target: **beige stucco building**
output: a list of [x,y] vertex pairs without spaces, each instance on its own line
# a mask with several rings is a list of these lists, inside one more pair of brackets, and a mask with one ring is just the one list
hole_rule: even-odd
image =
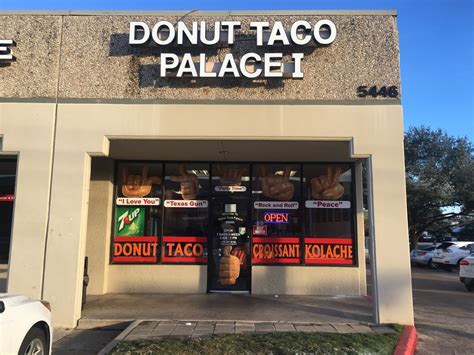
[[[90,279],[87,294],[126,293],[198,293],[232,291],[266,294],[367,295],[362,168],[365,164],[372,276],[374,284],[374,314],[376,322],[413,324],[413,318],[406,210],[398,37],[395,12],[350,11],[171,13],[10,13],[0,11],[0,39],[16,41],[9,47],[16,61],[4,60],[0,69],[0,155],[17,163],[7,291],[50,300],[56,326],[74,326],[80,317],[85,259]],[[290,62],[292,53],[304,53],[301,79],[291,77],[283,66],[283,77],[250,79],[239,77],[160,77],[160,54],[164,52],[178,54],[191,53],[197,62],[199,52],[205,53],[210,71],[230,52],[238,59],[248,52],[265,53],[282,52],[282,62]],[[234,44],[201,45],[130,46],[130,22],[141,21],[152,26],[160,20],[191,25],[193,21],[204,21],[212,27],[215,21],[240,21]],[[271,27],[278,20],[288,30],[297,20],[314,24],[321,20],[331,20],[338,32],[330,45],[256,45],[250,22],[268,21]],[[364,96],[362,87],[378,87]]]

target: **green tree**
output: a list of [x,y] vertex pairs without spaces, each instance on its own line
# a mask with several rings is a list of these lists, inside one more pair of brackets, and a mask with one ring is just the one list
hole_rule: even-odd
[[460,138],[449,136],[441,130],[433,130],[424,126],[417,128],[411,127],[405,135],[405,154],[407,197],[410,243],[412,248],[416,247],[420,236],[425,230],[434,234],[440,234],[450,230],[455,225],[463,225],[471,223],[474,219],[474,152],[472,144],[467,138]]

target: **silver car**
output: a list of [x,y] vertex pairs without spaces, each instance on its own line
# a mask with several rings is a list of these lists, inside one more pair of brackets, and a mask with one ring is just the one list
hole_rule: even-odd
[[410,255],[411,263],[413,264],[427,266],[431,268],[438,268],[437,264],[433,263],[432,259],[436,246],[429,246],[427,247],[420,247],[419,249],[415,249],[411,251]]

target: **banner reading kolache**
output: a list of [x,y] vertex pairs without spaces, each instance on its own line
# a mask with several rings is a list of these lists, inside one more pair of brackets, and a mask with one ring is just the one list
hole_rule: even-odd
[[[269,49],[263,55],[253,52],[247,53],[236,59],[232,53],[227,53],[221,62],[208,62],[206,52],[197,54],[198,62],[194,62],[192,53],[184,53],[181,58],[176,53],[168,52],[160,52],[160,77],[174,76],[179,77],[185,76],[209,78],[216,77],[221,78],[227,76],[251,78],[265,78],[289,76],[293,78],[303,79],[302,62],[304,58],[304,53],[298,52],[291,53],[291,63],[283,63],[283,53],[269,51],[273,46],[284,47],[304,47],[312,44],[318,46],[327,46],[334,42],[337,32],[335,24],[328,19],[318,21],[313,25],[307,21],[301,20],[295,21],[288,29],[279,21],[274,22],[272,26],[266,21],[260,21],[250,22],[248,30],[255,32],[255,46]],[[158,46],[165,46],[171,49],[173,45],[210,46],[232,46],[238,39],[242,26],[241,21],[215,21],[211,30],[205,21],[195,21],[189,26],[181,20],[175,25],[168,21],[159,21],[151,27],[147,23],[140,21],[132,21],[130,25],[129,44],[135,46],[147,46],[152,43]]]

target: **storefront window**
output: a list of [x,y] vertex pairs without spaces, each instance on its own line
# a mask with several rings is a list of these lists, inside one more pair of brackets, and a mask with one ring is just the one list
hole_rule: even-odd
[[164,222],[163,237],[163,247],[162,262],[167,263],[207,263],[207,247],[209,178],[209,164],[183,164],[165,164]]
[[112,261],[116,263],[156,263],[159,256],[159,237],[161,233],[161,216],[162,164],[149,163],[120,163],[118,167],[118,180],[115,204]]
[[304,256],[306,264],[326,265],[339,264],[353,265],[355,260],[353,250],[353,201],[352,172],[351,165],[345,164],[303,164],[305,219],[305,237],[304,241],[305,251]]
[[301,182],[300,165],[292,164],[257,164],[253,166],[252,189],[253,202],[252,209],[252,263],[257,264],[300,264],[300,241],[302,224],[300,200],[301,194]]
[[[259,164],[207,163],[136,163],[122,162],[117,165],[117,181],[114,213],[112,263],[145,263],[208,264],[208,255],[212,255],[214,270],[218,270],[225,246],[231,247],[229,255],[237,257],[240,262],[240,283],[250,273],[249,264],[282,265],[355,265],[354,198],[352,164],[305,164],[265,163]],[[219,289],[218,279],[214,288]]]

